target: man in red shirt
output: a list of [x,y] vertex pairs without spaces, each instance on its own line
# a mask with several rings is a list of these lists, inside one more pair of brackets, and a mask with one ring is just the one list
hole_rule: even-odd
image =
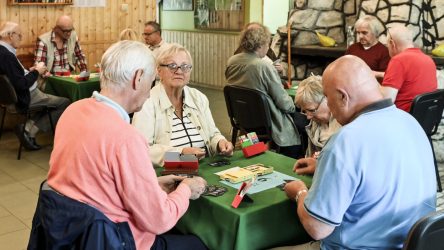
[[412,32],[407,27],[400,25],[392,26],[388,31],[388,47],[391,58],[390,62],[384,76],[382,84],[382,91],[385,97],[391,98],[399,109],[409,112],[412,101],[417,95],[433,91],[437,89],[436,65],[430,57],[426,55],[418,48],[414,47]]

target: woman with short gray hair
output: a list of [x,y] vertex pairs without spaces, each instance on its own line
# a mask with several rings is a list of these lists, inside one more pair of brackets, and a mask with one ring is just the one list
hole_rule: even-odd
[[300,107],[302,115],[305,115],[310,122],[306,127],[306,131],[308,136],[308,143],[305,158],[298,160],[293,168],[297,174],[313,174],[315,170],[315,163],[318,155],[329,139],[341,126],[333,117],[327,104],[327,101],[323,92],[322,81],[322,77],[318,76],[312,75],[299,83],[295,99],[296,106]]
[[371,69],[378,80],[382,80],[384,73],[387,68],[390,58],[388,50],[386,46],[379,42],[378,38],[381,33],[383,29],[383,25],[378,20],[375,16],[366,15],[357,20],[355,24],[355,32],[357,41],[348,48],[345,54],[349,54],[357,56],[363,60]]

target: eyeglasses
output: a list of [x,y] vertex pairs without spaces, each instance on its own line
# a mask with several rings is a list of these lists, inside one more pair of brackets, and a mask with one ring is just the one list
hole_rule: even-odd
[[155,33],[159,31],[157,30],[151,32],[147,33],[149,32],[142,33],[143,36],[150,36],[150,35]]
[[171,63],[169,64],[160,64],[159,66],[163,67],[167,67],[171,72],[175,73],[179,70],[177,69],[181,69],[183,73],[187,73],[191,71],[192,67],[192,65],[184,64],[180,65],[180,66],[175,63]]
[[57,27],[61,32],[66,33],[71,33],[74,29],[75,28],[67,29],[62,29],[61,27],[57,26]]
[[315,115],[323,101],[324,101],[325,97],[326,96],[323,96],[315,109],[313,109],[301,110],[300,113],[307,116],[308,115],[313,115],[311,116]]
[[22,34],[21,33],[13,32],[10,34],[12,35],[16,34],[19,38],[21,41],[22,37]]

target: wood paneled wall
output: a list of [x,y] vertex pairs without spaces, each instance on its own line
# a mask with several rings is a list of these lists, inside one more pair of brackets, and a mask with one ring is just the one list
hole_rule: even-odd
[[[71,6],[11,6],[7,5],[6,0],[0,0],[0,22],[7,21],[12,21],[20,24],[23,33],[22,48],[18,50],[18,54],[34,53],[35,43],[38,36],[52,29],[55,24],[56,19],[61,15],[66,14],[71,16],[74,21],[74,27],[78,35],[82,49],[86,55],[89,69],[92,70],[95,63],[100,61],[101,57],[104,52],[110,45],[118,40],[118,36],[123,29],[127,28],[131,28],[137,31],[141,35],[144,27],[144,23],[149,20],[155,20],[156,16],[156,0],[106,0],[106,7],[97,7],[79,8]],[[122,4],[127,4],[129,9],[126,12],[122,10]]]
[[225,78],[224,74],[226,66],[227,60],[231,57],[238,46],[238,34],[234,33],[224,34],[225,33],[203,32],[175,31],[168,30],[162,30],[162,37],[168,42],[175,42],[183,45],[189,50],[193,59],[193,69],[191,77],[191,81],[196,84],[221,89],[225,84]]

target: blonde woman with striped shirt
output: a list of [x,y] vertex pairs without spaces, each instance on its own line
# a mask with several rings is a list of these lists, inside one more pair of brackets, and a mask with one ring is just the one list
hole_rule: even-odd
[[231,156],[233,152],[233,145],[223,136],[215,125],[209,106],[209,102],[206,96],[196,89],[186,86],[189,82],[192,68],[192,59],[188,50],[179,44],[171,44],[160,51],[156,61],[158,74],[161,84],[156,85],[151,91],[151,96],[145,103],[141,111],[134,114],[132,123],[146,138],[150,145],[150,155],[154,164],[162,166],[165,152],[179,152],[183,154],[194,154],[200,158],[217,154]]

